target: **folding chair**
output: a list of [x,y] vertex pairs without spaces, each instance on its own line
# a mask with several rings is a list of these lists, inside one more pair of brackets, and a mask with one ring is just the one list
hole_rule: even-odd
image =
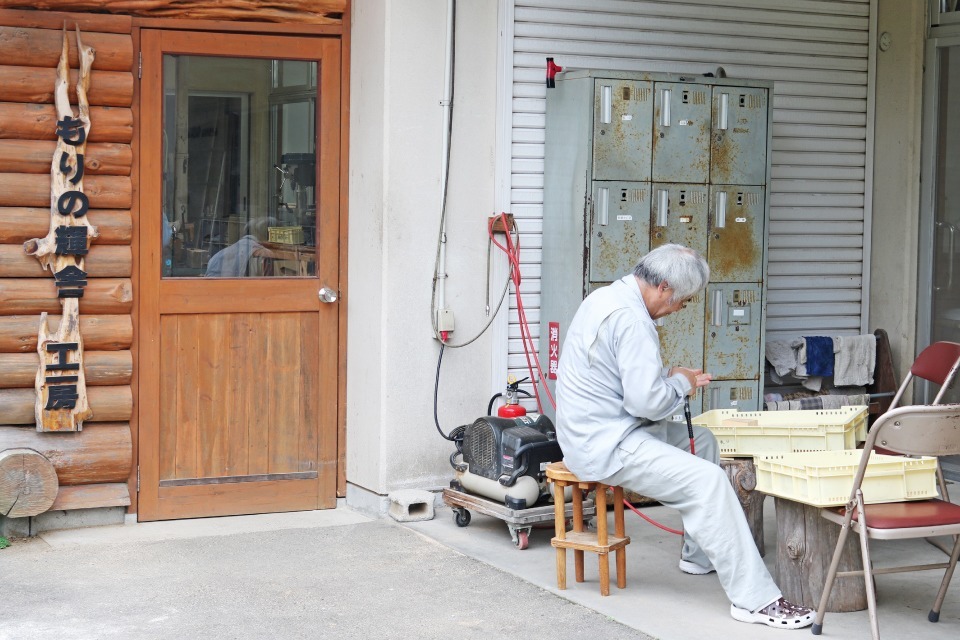
[[[952,386],[960,365],[960,343],[942,341],[931,344],[918,355],[909,372],[900,386],[888,409],[891,410],[897,407],[902,396],[915,377],[934,383],[939,386],[938,392],[931,404],[938,405],[946,392]],[[949,500],[946,483],[938,463],[937,472],[938,483],[943,499]],[[882,447],[877,447],[876,452],[881,453],[890,453]]]
[[[870,504],[870,495],[865,495],[861,488],[868,461],[875,444],[881,444],[886,450],[905,455],[942,456],[960,454],[960,404],[943,405],[907,406],[887,411],[873,426],[867,438],[848,502],[844,508],[827,508],[820,510],[823,517],[840,525],[841,529],[812,629],[813,635],[820,635],[829,597],[836,577],[863,575],[865,582],[872,636],[874,640],[880,640],[873,575],[933,569],[946,569],[939,590],[928,617],[931,622],[938,622],[942,604],[960,553],[960,506],[941,499],[875,504]],[[869,540],[920,538],[943,535],[955,536],[949,562],[873,569],[870,554]],[[841,572],[837,571],[845,541],[851,530],[859,535],[864,570]]]

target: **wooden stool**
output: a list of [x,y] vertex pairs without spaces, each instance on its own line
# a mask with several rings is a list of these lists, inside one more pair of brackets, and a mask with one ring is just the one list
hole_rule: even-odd
[[[625,546],[631,541],[625,534],[623,503],[624,496],[622,487],[612,487],[614,496],[615,536],[608,535],[606,485],[595,481],[587,482],[581,481],[567,469],[563,461],[547,464],[546,477],[554,483],[555,523],[556,536],[550,542],[556,549],[556,557],[558,588],[563,591],[566,587],[566,548],[574,549],[576,582],[584,582],[584,551],[596,552],[599,557],[600,588],[602,597],[610,594],[609,551],[616,550],[617,587],[626,588],[626,563]],[[583,491],[595,490],[597,533],[585,531],[583,519]],[[573,487],[573,531],[567,533],[565,523],[564,489],[568,486]]]

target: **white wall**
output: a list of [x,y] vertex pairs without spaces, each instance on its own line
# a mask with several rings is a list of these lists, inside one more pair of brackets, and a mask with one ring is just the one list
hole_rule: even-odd
[[[430,316],[431,288],[440,218],[440,192],[443,78],[447,3],[443,0],[355,0],[352,5],[349,217],[347,387],[347,461],[348,503],[373,499],[400,488],[435,488],[446,485],[452,474],[447,460],[454,447],[438,435],[433,419],[433,396],[439,344],[433,337]],[[450,342],[459,343],[471,337],[485,324],[487,217],[493,213],[496,97],[497,2],[460,2],[457,7],[455,108],[448,215],[447,306],[454,311],[456,326]],[[491,359],[489,333],[466,348],[445,349],[440,377],[438,415],[445,433],[484,414],[489,396]]]
[[917,277],[919,209],[920,133],[922,106],[922,80],[925,30],[924,3],[895,0],[879,0],[877,34],[889,33],[890,45],[887,51],[877,50],[876,109],[871,278],[869,316],[871,329],[882,328],[888,332],[893,352],[894,368],[900,380],[905,375],[916,354]]

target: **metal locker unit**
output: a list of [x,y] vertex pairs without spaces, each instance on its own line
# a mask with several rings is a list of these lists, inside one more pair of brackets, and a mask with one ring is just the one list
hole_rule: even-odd
[[711,280],[717,282],[760,282],[763,278],[763,240],[765,207],[763,186],[733,185],[710,185],[710,214],[708,218],[707,249],[705,254],[711,270]]
[[703,85],[661,81],[654,84],[655,92],[652,181],[659,182],[707,183],[709,177],[711,120],[710,87]]
[[[650,219],[650,249],[669,243],[677,243],[690,247],[706,257],[707,253],[708,201],[708,190],[706,185],[675,184],[655,183],[653,187],[654,197],[653,209]],[[634,264],[641,253],[631,258]]]
[[589,222],[591,229],[588,253],[589,282],[611,282],[631,268],[630,255],[641,255],[649,251],[651,241],[648,229],[650,213],[650,184],[630,182],[594,182],[592,192],[593,207]]
[[592,179],[597,181],[620,180],[650,181],[650,165],[648,155],[652,140],[651,121],[653,106],[652,82],[618,79],[611,79],[594,84],[594,110]]
[[759,333],[761,310],[760,285],[752,283],[710,283],[706,291],[707,304],[705,316],[706,326],[704,345],[704,368],[718,380],[759,380],[762,367],[756,351],[760,341]]
[[768,88],[718,86],[713,89],[713,134],[711,138],[711,150],[710,183],[715,184],[742,185],[766,185],[766,173],[768,142]]
[[[660,320],[659,329],[664,364],[696,367],[714,374],[716,382],[691,403],[694,411],[728,407],[761,408],[765,309],[766,235],[769,213],[771,82],[658,73],[585,70],[558,74],[555,88],[547,90],[541,307],[541,336],[548,336],[551,323],[558,327],[561,346],[568,325],[584,296],[630,272],[640,256],[659,245],[673,241],[693,248],[706,257],[711,267],[711,286],[679,312]],[[540,350],[545,372],[555,370],[556,357],[543,337]],[[547,373],[549,386],[554,387],[553,374]]]

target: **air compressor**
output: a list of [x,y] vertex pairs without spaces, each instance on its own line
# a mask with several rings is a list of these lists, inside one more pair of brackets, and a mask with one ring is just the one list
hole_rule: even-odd
[[[452,508],[456,525],[463,527],[470,525],[470,509],[505,521],[515,545],[521,550],[527,548],[530,532],[537,525],[553,527],[555,516],[552,494],[546,478],[546,465],[564,459],[553,424],[547,416],[526,413],[519,401],[519,394],[531,395],[518,387],[521,382],[510,376],[505,392],[496,394],[491,398],[486,415],[456,429],[453,439],[457,449],[449,458],[456,475],[443,492],[444,502]],[[596,514],[592,500],[583,500],[583,515],[588,518]],[[572,520],[572,505],[565,504],[564,511],[568,525]],[[501,396],[505,404],[499,408],[496,416],[492,415],[494,403]],[[567,504],[573,499],[569,486],[564,496]]]
[[545,480],[545,470],[548,463],[561,460],[562,454],[552,422],[545,416],[534,417],[523,415],[511,418],[488,416],[479,418],[465,428],[461,445],[451,456],[450,462],[457,475],[451,487],[458,485],[467,491],[502,503],[509,508],[517,510],[533,507],[542,496],[549,495]]

